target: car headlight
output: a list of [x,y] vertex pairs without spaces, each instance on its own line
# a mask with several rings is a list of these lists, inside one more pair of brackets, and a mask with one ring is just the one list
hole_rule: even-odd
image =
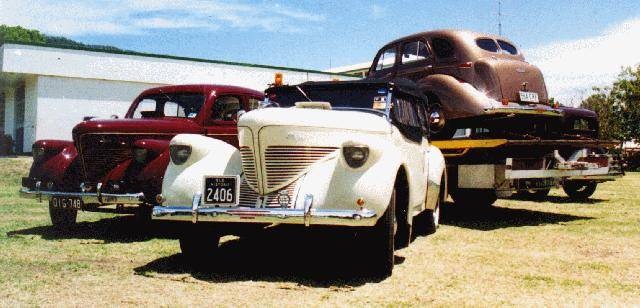
[[41,147],[33,147],[32,149],[32,153],[34,162],[36,162],[41,160],[44,158],[46,153],[45,148]]
[[148,153],[148,150],[143,148],[134,148],[133,151],[134,157],[137,163],[143,163],[146,161]]
[[343,155],[348,165],[353,168],[358,168],[362,166],[367,161],[369,154],[369,150],[368,146],[362,145],[352,145],[348,146],[343,146]]
[[170,155],[171,159],[174,164],[179,165],[183,164],[187,161],[191,154],[192,150],[190,146],[186,145],[170,145]]

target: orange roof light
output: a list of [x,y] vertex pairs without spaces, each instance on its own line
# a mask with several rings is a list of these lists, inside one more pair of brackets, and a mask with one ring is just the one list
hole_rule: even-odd
[[509,99],[507,98],[503,98],[501,102],[502,102],[503,105],[507,106],[509,103]]
[[279,86],[283,85],[283,77],[282,73],[275,73],[275,77],[274,84],[275,86]]

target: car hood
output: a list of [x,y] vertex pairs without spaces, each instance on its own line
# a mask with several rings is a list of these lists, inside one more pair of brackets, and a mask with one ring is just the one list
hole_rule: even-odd
[[129,134],[136,133],[178,134],[183,133],[202,133],[202,127],[190,119],[121,119],[119,120],[96,120],[84,121],[75,126],[73,130],[74,136],[90,133],[125,133]]
[[391,124],[384,118],[378,115],[360,111],[328,110],[290,107],[292,108],[267,108],[252,111],[242,116],[238,122],[238,126],[243,127],[247,127],[257,133],[262,127],[269,126],[288,126],[311,127],[360,131],[376,133],[391,133]]

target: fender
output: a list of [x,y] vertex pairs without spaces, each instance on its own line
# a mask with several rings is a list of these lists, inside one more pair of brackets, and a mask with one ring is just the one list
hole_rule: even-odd
[[[65,183],[69,184],[74,183],[78,178],[78,174],[72,170],[72,166],[78,154],[76,149],[72,141],[56,140],[39,140],[34,143],[33,147],[39,147],[45,149],[45,156],[39,161],[33,163],[30,169],[29,176],[30,179],[47,181],[53,181],[58,185],[68,186]],[[65,187],[65,189],[71,189],[76,187]]]
[[[427,197],[425,201],[425,208],[431,210],[435,209],[441,189],[444,189],[444,197],[447,194],[446,165],[444,158],[439,148],[429,144],[429,153],[428,158],[429,167],[427,179]],[[445,181],[442,182],[443,176]]]
[[322,208],[352,210],[360,208],[355,201],[361,197],[365,202],[364,207],[374,211],[380,216],[385,212],[391,197],[397,174],[402,165],[401,152],[397,149],[389,145],[386,141],[375,144],[371,141],[367,143],[370,148],[370,158],[362,167],[355,169],[348,166],[341,152],[331,159],[313,166],[303,177],[296,203],[296,208],[303,208],[304,198],[299,198],[308,194],[314,195],[314,207]]
[[418,83],[422,89],[426,92],[432,93],[439,98],[442,104],[443,111],[447,119],[453,119],[469,117],[480,115],[484,113],[484,109],[498,104],[498,102],[488,97],[488,96],[476,89],[470,84],[448,75],[440,74],[434,74],[419,80]]
[[191,154],[187,161],[181,165],[177,165],[172,162],[169,162],[163,177],[162,186],[162,195],[164,196],[166,204],[191,204],[193,196],[197,192],[202,192],[204,184],[204,177],[208,175],[242,175],[242,169],[241,155],[238,149],[223,141],[199,135],[191,134],[181,134],[176,136],[171,140],[170,145],[184,145],[192,147]]

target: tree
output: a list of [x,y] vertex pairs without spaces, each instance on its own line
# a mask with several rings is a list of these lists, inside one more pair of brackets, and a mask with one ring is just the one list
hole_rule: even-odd
[[6,41],[22,42],[27,43],[45,43],[62,46],[63,46],[98,49],[106,51],[123,51],[117,47],[102,45],[90,45],[79,42],[60,36],[51,36],[41,33],[37,30],[26,29],[19,26],[14,27],[5,25],[0,25],[0,44]]
[[599,116],[601,138],[608,139],[615,139],[623,141],[636,140],[640,140],[640,65],[633,67],[627,67],[623,69],[611,87],[603,88],[594,88],[596,93],[590,96],[582,102],[580,106],[595,111]]

